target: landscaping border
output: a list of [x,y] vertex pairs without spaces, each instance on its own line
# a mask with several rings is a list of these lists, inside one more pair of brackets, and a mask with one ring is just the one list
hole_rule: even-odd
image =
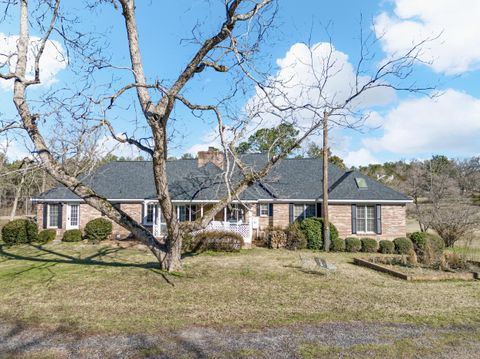
[[455,280],[471,280],[480,279],[480,273],[474,272],[450,273],[442,273],[442,276],[436,275],[408,275],[399,271],[394,270],[390,268],[377,264],[361,258],[353,258],[354,264],[372,269],[377,271],[382,272],[407,281],[432,281]]

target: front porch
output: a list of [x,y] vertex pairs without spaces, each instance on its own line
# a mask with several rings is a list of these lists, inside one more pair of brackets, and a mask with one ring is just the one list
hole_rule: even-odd
[[[241,235],[246,246],[250,246],[252,242],[254,220],[253,219],[253,209],[252,204],[238,203],[233,203],[215,215],[214,219],[208,224],[205,230],[222,230],[235,232]],[[167,230],[165,220],[160,207],[157,201],[144,201],[144,225],[152,227],[152,231],[155,237],[160,238],[166,234]],[[177,218],[180,222],[191,222],[203,217],[203,215],[213,207],[214,202],[201,203],[175,203],[175,207]]]

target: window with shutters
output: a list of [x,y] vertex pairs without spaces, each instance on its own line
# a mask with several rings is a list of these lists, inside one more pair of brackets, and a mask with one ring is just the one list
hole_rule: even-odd
[[265,217],[269,216],[269,204],[265,203],[261,203],[263,204],[259,204],[260,208],[259,212],[261,217]]
[[50,228],[58,228],[59,222],[58,224],[60,206],[57,204],[49,204],[48,207],[48,216],[47,221],[49,229]]
[[356,216],[356,226],[357,232],[374,233],[375,231],[375,206],[361,205],[357,205],[356,210],[357,211]]
[[300,221],[307,218],[314,217],[316,216],[316,205],[314,204],[294,204],[293,209],[293,219],[294,221],[298,220]]

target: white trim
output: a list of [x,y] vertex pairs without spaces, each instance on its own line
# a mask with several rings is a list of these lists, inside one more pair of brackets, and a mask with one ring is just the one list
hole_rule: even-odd
[[[260,217],[269,217],[269,203],[259,203],[260,208],[259,209],[259,213]],[[267,214],[262,214],[262,206],[267,206]]]
[[[413,200],[360,200],[344,199],[346,200],[340,199],[333,199],[328,201],[329,204],[336,203],[350,203],[348,204],[375,203],[380,204],[385,203],[398,204],[413,203]],[[293,203],[297,202],[302,203],[321,203],[324,201],[321,199],[314,200],[310,199],[258,199],[258,203],[264,202],[275,203]]]
[[[59,223],[58,222],[58,216],[60,212],[61,211],[63,210],[63,206],[60,206],[60,203],[57,203],[53,204],[47,204],[47,222],[45,228],[48,229],[58,229],[60,224],[61,225],[63,224]],[[51,226],[50,223],[50,206],[51,206],[53,205],[57,206],[58,210],[57,211],[57,225],[55,226]],[[61,217],[62,219],[63,222],[63,212]]]
[[[69,203],[71,204],[66,204],[66,211],[65,228],[66,230],[71,229],[77,229],[79,228],[80,220],[80,204],[76,203]],[[71,224],[71,219],[72,213],[71,215],[72,206],[77,206],[78,210],[77,215],[77,225],[73,226]]]
[[[37,202],[46,203],[53,202],[60,203],[58,202],[67,203],[71,202],[74,203],[80,202],[83,203],[87,203],[82,199],[64,199],[66,198],[60,199],[49,199],[31,198],[30,201],[33,202]],[[143,203],[145,199],[107,199],[107,201],[112,202],[120,202],[125,203],[123,202]]]
[[[376,214],[375,216],[376,210],[375,205],[367,204],[362,204],[358,205],[358,203],[355,208],[356,212],[356,221],[357,221],[356,225],[357,233],[362,235],[365,234],[365,235],[370,234],[376,234],[375,230],[371,231],[367,231],[369,217],[368,219],[368,209],[369,207],[373,207],[374,211],[373,217],[374,223],[374,229],[376,226]],[[364,208],[365,212],[364,218],[360,218],[365,221],[365,231],[359,231],[358,228],[359,227],[358,222],[359,218],[358,213],[359,208]]]
[[[245,200],[243,201],[235,200],[231,203],[259,203],[263,202],[268,203],[291,203],[295,202],[310,203],[308,202],[317,203],[321,203],[323,199],[260,199],[256,200]],[[413,200],[369,200],[337,199],[327,201],[330,203],[349,203],[353,204],[358,203],[376,203],[380,204],[384,203],[395,204],[400,204],[413,203]],[[43,199],[31,198],[31,202],[40,202],[44,203],[55,202],[84,202],[84,199]],[[131,202],[135,203],[152,202],[159,202],[155,199],[106,199],[110,202]],[[193,200],[189,201],[181,200],[172,200],[172,203],[188,204],[191,203],[216,203],[220,200]]]
[[[33,202],[39,202],[43,203],[54,202],[80,202],[85,203],[84,199],[49,199],[31,198],[30,201]],[[107,201],[112,202],[123,202],[121,203],[128,202],[136,203],[153,202],[158,202],[158,199],[107,199]],[[172,200],[172,203],[184,204],[217,203],[221,201],[219,200]],[[244,200],[242,201],[238,200],[234,200],[230,203],[257,203],[257,200]]]
[[359,204],[366,203],[381,204],[385,203],[392,204],[400,204],[413,203],[413,200],[332,200],[328,202],[331,203],[342,203]]

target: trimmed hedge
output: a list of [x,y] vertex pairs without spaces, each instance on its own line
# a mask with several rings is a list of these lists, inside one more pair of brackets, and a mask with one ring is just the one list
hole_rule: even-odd
[[38,228],[36,223],[30,220],[26,219],[17,219],[7,223],[2,229],[2,240],[8,245],[23,244],[27,243],[36,242],[38,238]]
[[297,221],[288,226],[285,232],[287,237],[285,246],[287,249],[294,250],[303,249],[307,248],[307,240],[305,235],[301,229],[300,225]]
[[106,219],[102,218],[97,218],[90,221],[86,224],[85,229],[85,235],[88,240],[95,241],[99,241],[106,240],[112,233],[112,222]]
[[82,232],[78,229],[72,229],[70,230],[66,230],[64,233],[62,240],[64,242],[77,242],[82,241]]
[[229,231],[214,230],[210,231],[203,231],[195,234],[194,239],[195,243],[193,247],[193,252],[198,252],[210,250],[213,251],[234,252],[240,250],[244,244],[243,238],[240,234]]
[[361,250],[362,246],[360,239],[353,237],[349,237],[345,239],[345,247],[347,252],[358,252]]
[[376,240],[372,238],[362,238],[361,241],[361,250],[362,252],[371,253],[377,252],[378,248],[378,244]]
[[404,237],[401,237],[394,239],[395,252],[398,254],[405,254],[403,255],[409,254],[413,251],[414,247],[412,241],[409,239]]
[[379,243],[379,251],[384,254],[393,254],[395,251],[395,247],[393,242],[389,240],[381,240]]
[[344,252],[346,248],[345,240],[340,238],[335,238],[337,239],[332,239],[331,244],[330,250],[336,252]]
[[54,240],[56,236],[56,230],[54,229],[46,229],[39,232],[38,235],[37,243],[41,244],[45,244]]
[[[300,227],[305,235],[307,242],[307,248],[316,250],[320,250],[324,248],[323,227],[323,218],[319,217],[312,217],[304,220],[300,222]],[[338,237],[338,231],[334,224],[330,222],[330,240],[337,239]]]

